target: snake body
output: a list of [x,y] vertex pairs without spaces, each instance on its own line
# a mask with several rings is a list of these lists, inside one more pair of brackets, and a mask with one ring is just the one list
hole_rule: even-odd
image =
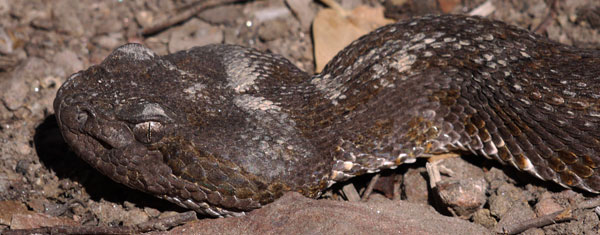
[[100,64],[72,75],[59,90],[54,105],[59,125],[65,139],[77,155],[113,180],[206,214],[216,216],[239,215],[273,201],[287,191],[297,191],[308,197],[316,197],[331,184],[359,175],[414,162],[416,158],[455,151],[468,151],[512,165],[542,179],[593,192],[600,192],[600,127],[600,52],[563,45],[505,23],[474,17],[448,15],[422,17],[382,27],[354,42],[339,53],[325,68],[323,72],[312,77],[282,57],[239,46],[227,45],[210,45],[161,56],[138,44],[129,44],[119,47]]

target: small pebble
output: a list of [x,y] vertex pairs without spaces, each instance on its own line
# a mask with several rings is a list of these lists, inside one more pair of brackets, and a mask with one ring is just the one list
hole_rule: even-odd
[[275,20],[267,21],[262,24],[259,28],[258,32],[259,36],[260,39],[264,41],[269,41],[285,37],[289,34],[289,27],[285,20],[283,19],[277,19]]
[[485,194],[487,186],[486,181],[482,178],[478,179],[445,180],[443,180],[437,183],[436,191],[442,205],[448,209],[452,213],[464,218],[469,218],[474,212],[483,207],[487,199]]
[[552,197],[550,193],[544,193],[541,197],[540,201],[535,205],[535,211],[538,217],[554,213],[563,210],[564,208],[557,203],[556,202]]
[[481,225],[489,229],[490,229],[496,226],[497,222],[491,214],[489,210],[489,209],[482,208],[473,213],[472,220],[476,223]]
[[219,27],[213,26],[205,22],[201,21],[197,19],[193,19],[178,28],[177,30],[172,32],[169,38],[168,48],[171,53],[177,51],[189,49],[193,47],[206,45],[211,44],[220,44],[223,40],[223,31]]

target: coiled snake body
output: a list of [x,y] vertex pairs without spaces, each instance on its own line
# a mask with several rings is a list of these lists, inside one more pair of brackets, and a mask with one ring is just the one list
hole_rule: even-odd
[[218,45],[199,47],[160,57],[141,45],[129,44],[118,48],[100,64],[72,75],[58,92],[54,106],[63,136],[79,156],[113,180],[206,214],[217,216],[239,215],[272,201],[287,191],[297,191],[313,198],[331,184],[359,174],[377,171],[413,161],[419,157],[459,150],[466,150],[507,163],[543,179],[593,192],[600,191],[599,163],[600,143],[600,51],[575,48],[557,43],[502,22],[463,16],[438,16],[418,18],[383,27],[355,41],[336,56],[321,73],[312,77],[279,56],[238,46]]

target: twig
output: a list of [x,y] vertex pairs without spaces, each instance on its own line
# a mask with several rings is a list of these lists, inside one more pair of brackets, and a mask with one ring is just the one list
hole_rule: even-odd
[[600,206],[600,197],[597,197],[592,199],[584,201],[578,204],[578,208],[581,209],[587,209],[596,207]]
[[543,31],[550,25],[552,21],[551,20],[555,18],[557,13],[556,14],[556,10],[558,7],[558,2],[557,0],[553,0],[550,6],[549,12],[548,13],[538,26],[533,30],[533,32],[539,34]]
[[380,174],[375,174],[371,179],[366,189],[363,193],[363,195],[361,199],[363,201],[367,201],[369,197],[372,192],[375,185],[379,179],[380,178]]
[[452,152],[448,153],[438,154],[432,156],[428,158],[428,162],[426,164],[426,169],[430,180],[429,184],[431,188],[435,188],[437,183],[441,181],[441,178],[440,169],[442,169],[449,174],[453,174],[452,170],[440,166],[440,164],[444,159],[461,157],[460,156],[460,155],[456,153]]
[[184,213],[180,213],[176,215],[164,218],[157,221],[150,221],[142,223],[135,225],[139,232],[147,232],[157,230],[163,231],[175,226],[180,225],[193,220],[197,219],[195,211],[189,211]]
[[397,201],[401,199],[400,190],[401,185],[402,181],[402,175],[398,174],[394,176],[393,191],[393,195],[392,200],[393,200]]
[[587,209],[596,207],[600,206],[600,197],[599,197],[584,201],[580,203],[574,208],[568,208],[557,212],[533,219],[529,220],[519,223],[509,225],[502,227],[500,233],[513,234],[519,233],[524,231],[530,228],[534,228],[541,227],[555,223],[573,220],[574,218],[572,214],[573,210],[578,209]]
[[500,233],[511,234],[515,234],[520,233],[528,229],[541,227],[555,223],[560,222],[567,221],[575,219],[572,214],[572,209],[568,208],[567,209],[550,214],[518,223],[509,225],[502,227]]
[[161,31],[173,25],[177,24],[186,20],[190,18],[199,12],[211,8],[222,5],[224,5],[243,1],[241,0],[208,0],[193,6],[185,11],[178,13],[172,14],[169,18],[162,20],[151,26],[143,29],[140,34],[144,36],[152,35]]
[[342,187],[342,191],[348,201],[360,201],[360,196],[356,189],[352,183],[348,183]]
[[349,13],[349,12],[342,7],[338,3],[333,0],[319,0],[330,8],[334,10],[339,14],[344,17],[350,14]]

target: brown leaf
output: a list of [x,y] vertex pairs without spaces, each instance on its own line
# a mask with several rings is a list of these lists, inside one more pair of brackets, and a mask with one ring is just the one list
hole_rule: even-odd
[[380,7],[376,8],[365,6],[359,6],[350,12],[336,8],[338,10],[330,9],[324,9],[318,12],[313,22],[313,31],[315,54],[316,72],[320,72],[324,67],[327,62],[346,46],[363,35],[379,27],[393,22],[393,20],[387,19],[383,16],[384,9]]

